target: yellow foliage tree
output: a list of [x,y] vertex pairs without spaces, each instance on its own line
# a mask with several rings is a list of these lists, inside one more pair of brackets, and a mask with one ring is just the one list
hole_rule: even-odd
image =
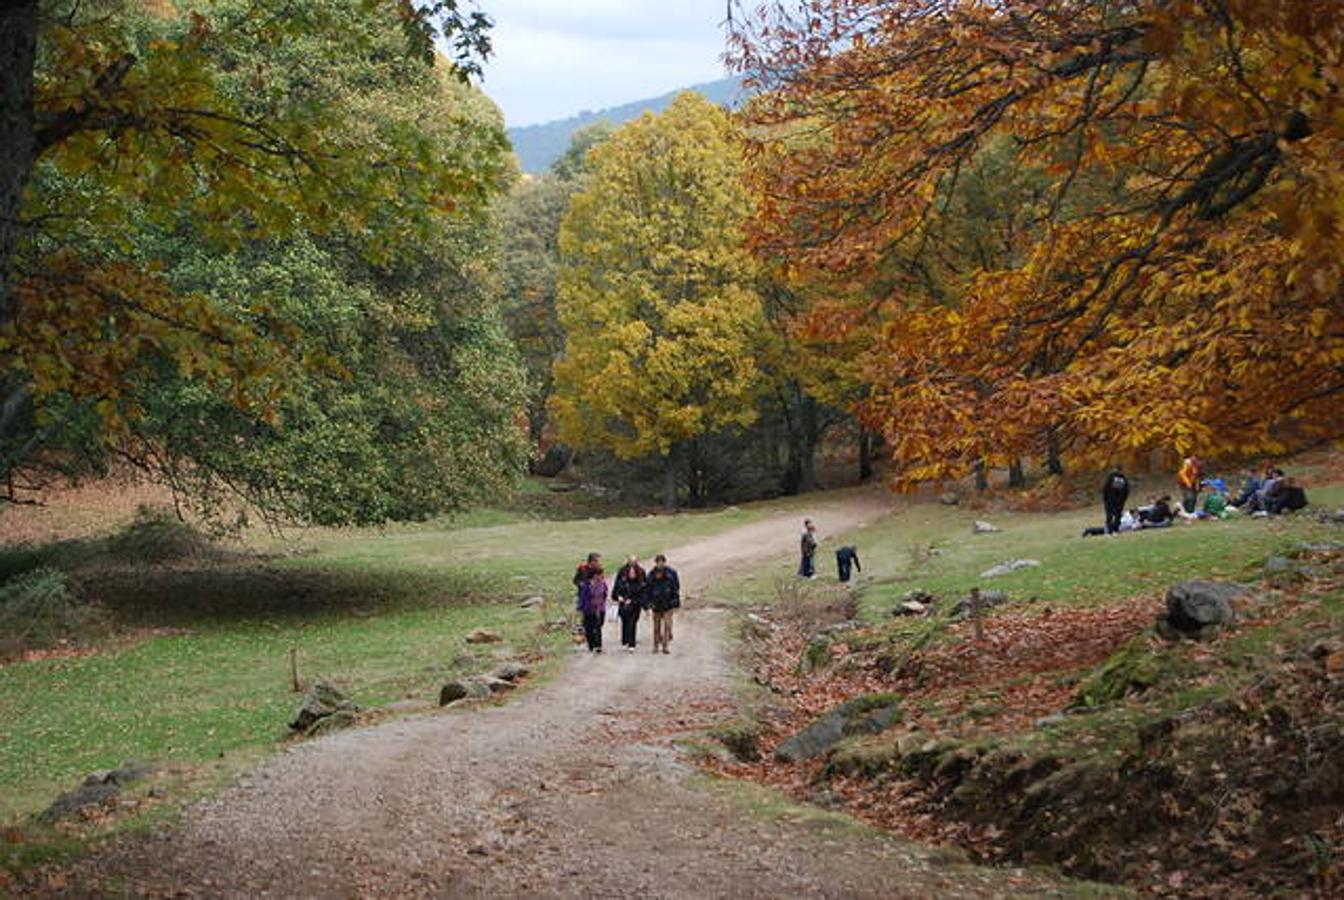
[[590,153],[591,186],[575,197],[561,229],[557,309],[566,347],[555,367],[556,392],[550,406],[562,439],[579,448],[607,448],[624,460],[659,455],[664,463],[666,503],[674,505],[679,451],[709,432],[753,423],[761,377],[756,352],[763,326],[761,299],[753,287],[758,272],[744,244],[744,225],[752,208],[741,178],[741,146],[729,114],[695,93],[681,94],[661,116],[648,115],[625,126]]

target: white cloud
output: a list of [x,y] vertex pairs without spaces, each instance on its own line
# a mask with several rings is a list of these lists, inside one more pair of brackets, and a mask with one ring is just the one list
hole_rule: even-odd
[[509,125],[522,125],[564,117],[586,109],[600,109],[722,76],[724,0],[683,0],[676,2],[644,0],[481,0],[479,7],[495,20],[492,38],[496,52],[485,68],[484,90],[502,107]]

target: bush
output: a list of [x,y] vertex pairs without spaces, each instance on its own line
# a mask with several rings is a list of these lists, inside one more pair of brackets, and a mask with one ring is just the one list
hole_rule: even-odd
[[226,555],[210,538],[176,517],[170,510],[141,505],[133,522],[123,531],[108,540],[107,548],[110,556],[124,563],[159,563],[191,559],[212,559]]
[[11,655],[25,649],[49,647],[65,640],[84,640],[106,629],[107,617],[103,610],[95,604],[82,601],[71,592],[64,574],[48,568],[40,568],[0,583],[0,654]]

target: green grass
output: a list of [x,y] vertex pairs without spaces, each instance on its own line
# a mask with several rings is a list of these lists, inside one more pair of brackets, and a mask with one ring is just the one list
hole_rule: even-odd
[[11,665],[0,673],[0,822],[35,811],[91,770],[115,766],[127,758],[203,762],[239,750],[282,740],[297,699],[290,686],[288,651],[296,647],[304,676],[329,676],[362,705],[374,706],[407,696],[434,699],[447,671],[485,667],[490,659],[472,660],[473,653],[491,654],[498,645],[481,645],[481,651],[463,643],[462,634],[478,626],[501,630],[516,648],[530,646],[539,617],[508,605],[408,609],[363,619],[331,612],[301,620],[215,623],[185,634],[154,637],[124,650],[75,659],[55,659]]
[[[1113,537],[1081,538],[1082,528],[1099,523],[1099,508],[1050,514],[981,512],[918,503],[874,525],[834,537],[822,544],[819,584],[834,581],[830,551],[844,543],[856,544],[865,569],[860,577],[862,615],[872,621],[882,619],[900,596],[916,587],[946,598],[962,596],[973,587],[1004,590],[1014,597],[1051,603],[1096,605],[1117,602],[1138,595],[1159,595],[1172,582],[1194,577],[1237,580],[1254,578],[1266,557],[1288,551],[1305,541],[1343,540],[1339,526],[1318,524],[1309,515],[1265,519],[1236,518],[1215,522],[1199,522]],[[747,577],[724,593],[747,603],[771,603],[777,590],[778,575]],[[979,573],[998,563],[1017,558],[1038,560],[1042,565],[993,578],[979,578]],[[1333,508],[1344,502],[1344,485],[1313,489],[1312,497],[1319,507]],[[979,536],[971,532],[976,519],[989,520],[1004,530]]]

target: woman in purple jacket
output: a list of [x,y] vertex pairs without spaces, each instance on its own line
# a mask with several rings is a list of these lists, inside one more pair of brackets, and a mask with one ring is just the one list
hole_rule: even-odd
[[585,635],[589,652],[602,653],[602,631],[605,620],[606,603],[608,594],[608,585],[599,562],[597,565],[590,564],[587,577],[579,583],[579,609],[582,615]]

